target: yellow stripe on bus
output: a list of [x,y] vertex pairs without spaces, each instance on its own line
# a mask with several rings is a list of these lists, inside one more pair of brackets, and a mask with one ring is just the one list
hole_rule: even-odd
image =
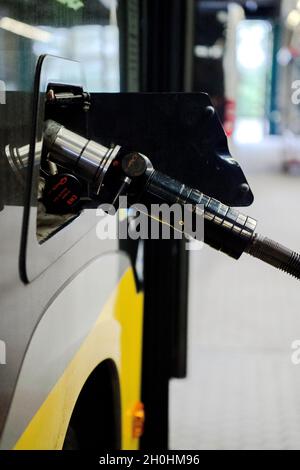
[[[132,268],[126,271],[112,295],[111,295],[93,328],[58,381],[34,416],[14,447],[16,449],[61,449],[63,444],[68,424],[78,396],[88,377],[99,363],[108,358],[115,360],[120,376],[122,420],[122,449],[138,449],[139,441],[132,434],[132,424],[134,408],[140,397],[142,338],[143,306],[143,294],[136,292],[135,283]],[[38,387],[37,383],[32,387]]]

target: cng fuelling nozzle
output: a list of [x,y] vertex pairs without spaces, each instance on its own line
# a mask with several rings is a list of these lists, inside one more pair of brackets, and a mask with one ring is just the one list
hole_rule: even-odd
[[[146,194],[157,197],[167,203],[189,204],[195,208],[199,205],[203,205],[204,227],[204,242],[236,259],[245,252],[295,277],[300,280],[300,255],[274,241],[255,232],[257,222],[252,218],[174,179],[155,170],[147,157],[137,152],[129,152],[119,146],[108,148],[91,140],[85,138],[67,129],[54,121],[47,121],[45,125],[44,138],[49,160],[69,171],[74,175],[88,182],[92,188],[92,196],[96,202],[100,203],[103,193],[110,196],[110,201],[114,202],[121,193],[131,192],[131,200],[135,203]],[[50,206],[53,207],[53,199]]]

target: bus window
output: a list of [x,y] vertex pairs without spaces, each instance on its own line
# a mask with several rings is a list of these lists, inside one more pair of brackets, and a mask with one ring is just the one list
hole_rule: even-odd
[[[117,0],[102,0],[97,2],[90,0],[83,1],[77,0],[46,0],[39,2],[19,0],[6,5],[5,9],[1,9],[0,30],[0,41],[10,53],[1,57],[0,62],[2,74],[1,78],[6,84],[7,90],[26,90],[31,91],[33,73],[37,58],[43,54],[49,54],[80,61],[83,65],[89,91],[118,91],[120,86],[119,65],[119,30],[117,24]],[[54,76],[58,74],[54,71]]]

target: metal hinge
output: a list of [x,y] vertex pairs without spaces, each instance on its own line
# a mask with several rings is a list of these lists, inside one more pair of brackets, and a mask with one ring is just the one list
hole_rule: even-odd
[[79,88],[75,89],[71,89],[55,90],[55,87],[50,86],[46,94],[46,103],[62,106],[77,105],[82,106],[83,110],[88,111],[90,107],[91,102],[90,101],[90,94],[86,92]]

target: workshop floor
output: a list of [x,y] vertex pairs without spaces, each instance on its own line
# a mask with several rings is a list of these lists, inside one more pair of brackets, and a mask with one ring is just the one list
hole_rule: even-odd
[[[190,266],[188,378],[184,380],[172,380],[170,387],[170,448],[175,449],[300,449],[300,365],[294,365],[291,360],[293,340],[300,339],[300,285],[298,281],[245,254],[238,262],[207,247],[200,251],[192,253]],[[255,204],[243,211],[258,219],[258,231],[300,252],[300,178],[276,173],[271,174],[242,165],[255,196]]]

